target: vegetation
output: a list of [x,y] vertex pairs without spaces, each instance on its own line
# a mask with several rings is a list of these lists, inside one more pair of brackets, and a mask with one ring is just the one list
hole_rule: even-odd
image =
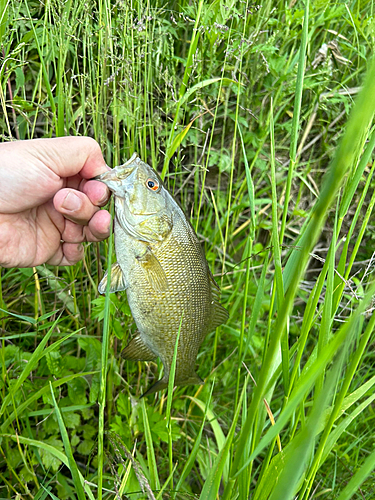
[[373,242],[374,170],[372,163],[375,66],[371,64],[375,33],[374,6],[371,0],[262,1],[259,6],[244,0],[146,1],[0,0],[0,43],[3,57],[0,67],[0,130],[2,141],[69,135],[90,135],[100,143],[108,165],[115,166],[136,152],[164,175],[166,183],[187,212],[203,243],[209,264],[222,288],[222,303],[230,313],[230,320],[204,340],[197,362],[204,386],[179,388],[144,399],[138,398],[160,373],[161,364],[124,362],[119,355],[135,328],[124,294],[98,296],[97,286],[113,254],[113,242],[86,245],[84,262],[70,268],[1,269],[0,279],[0,498],[67,499],[173,498],[283,500],[371,498],[375,495],[374,388]]

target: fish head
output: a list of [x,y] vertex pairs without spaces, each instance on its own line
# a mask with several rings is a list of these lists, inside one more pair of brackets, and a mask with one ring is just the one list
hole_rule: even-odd
[[116,215],[122,227],[131,235],[148,242],[162,241],[170,231],[172,227],[172,220],[170,206],[170,195],[163,185],[162,181],[158,174],[135,153],[127,162],[94,178],[105,183],[115,196]]

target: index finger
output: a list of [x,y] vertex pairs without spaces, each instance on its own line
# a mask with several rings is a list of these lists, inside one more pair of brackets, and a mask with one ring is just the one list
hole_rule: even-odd
[[99,145],[95,140],[89,137],[73,136],[46,139],[36,139],[32,141],[20,141],[23,142],[28,142],[28,152],[44,163],[47,167],[59,176],[64,178],[80,174],[82,178],[90,179],[108,170]]

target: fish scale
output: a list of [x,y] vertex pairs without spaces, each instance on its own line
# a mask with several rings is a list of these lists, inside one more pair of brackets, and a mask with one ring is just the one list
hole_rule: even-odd
[[[128,301],[138,332],[121,354],[126,359],[136,361],[147,361],[160,357],[164,367],[163,377],[143,395],[147,395],[167,387],[177,335],[180,328],[176,365],[175,385],[202,384],[201,380],[195,372],[195,363],[199,348],[205,335],[227,320],[228,314],[218,301],[219,289],[210,272],[202,248],[193,228],[180,207],[165,187],[156,172],[135,154],[128,162],[96,177],[108,186],[115,196],[115,245],[117,261],[111,270],[111,292],[126,290]],[[99,286],[99,293],[105,293],[107,278],[106,274]]]

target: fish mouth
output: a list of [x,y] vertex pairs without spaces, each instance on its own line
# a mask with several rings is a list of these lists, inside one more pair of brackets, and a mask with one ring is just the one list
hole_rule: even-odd
[[102,182],[107,185],[109,189],[115,193],[122,183],[124,186],[124,179],[131,183],[129,177],[134,177],[130,175],[135,171],[135,170],[141,160],[139,158],[137,153],[134,153],[130,159],[123,164],[118,166],[99,175],[92,178],[92,180],[97,180]]

